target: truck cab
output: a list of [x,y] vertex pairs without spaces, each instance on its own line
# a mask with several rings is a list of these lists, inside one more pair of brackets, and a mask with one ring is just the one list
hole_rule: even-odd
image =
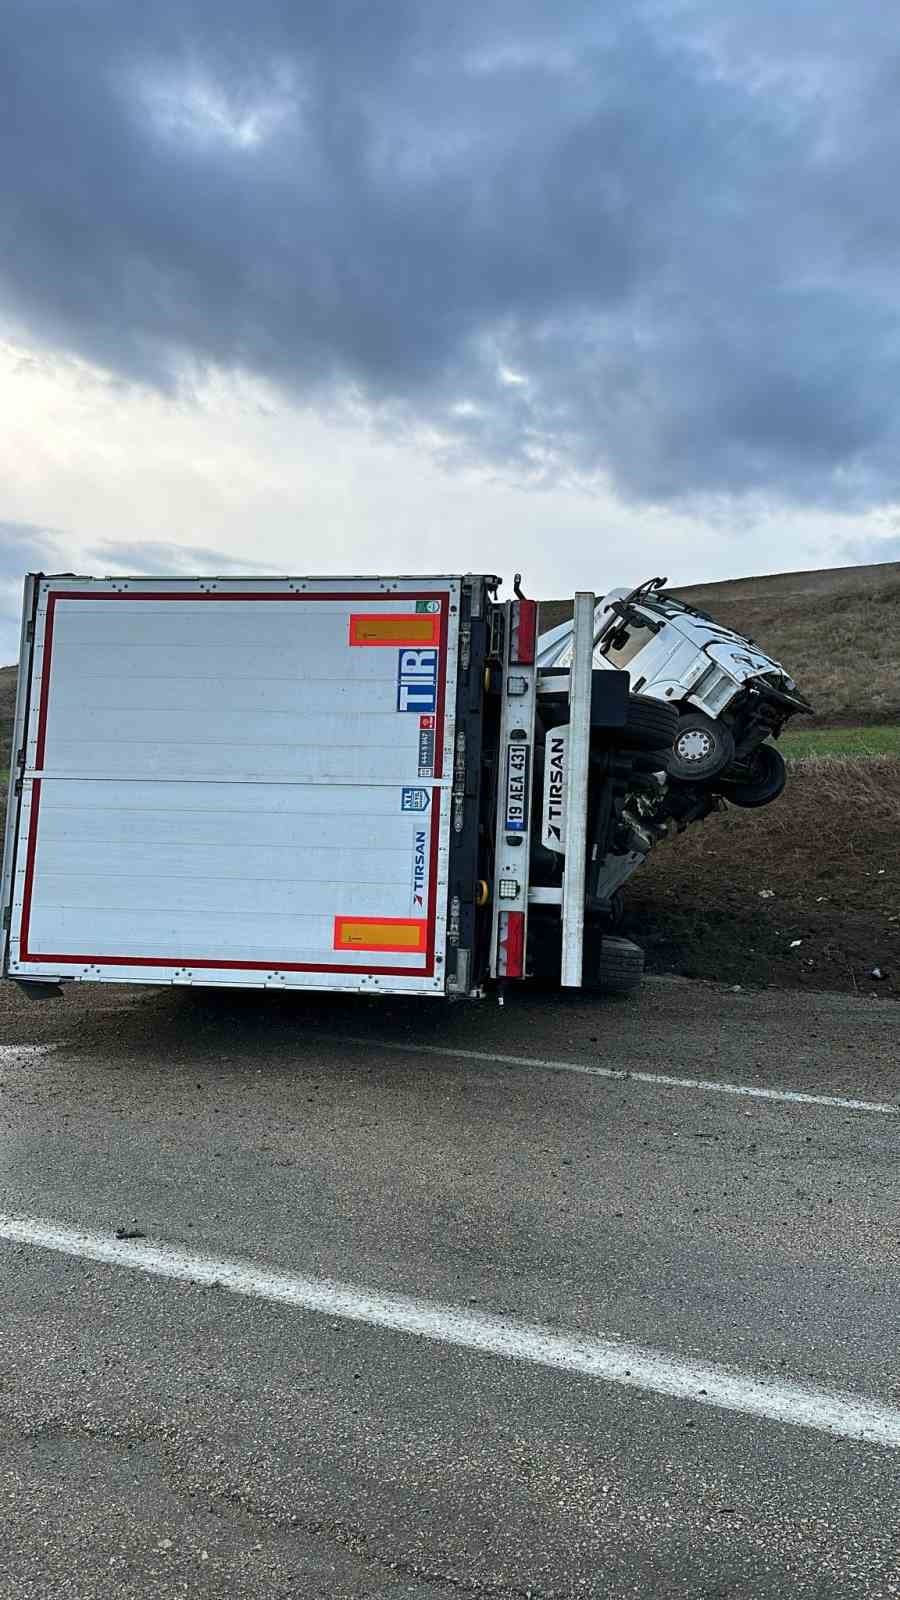
[[[599,669],[628,672],[631,691],[672,705],[679,716],[667,769],[671,782],[722,795],[737,805],[758,806],[769,803],[784,790],[785,766],[774,746],[791,717],[812,711],[784,667],[747,637],[726,628],[667,589],[665,578],[653,578],[633,589],[613,588],[602,598],[595,611],[594,664]],[[563,624],[541,638],[541,663],[562,665],[570,658],[571,627]]]

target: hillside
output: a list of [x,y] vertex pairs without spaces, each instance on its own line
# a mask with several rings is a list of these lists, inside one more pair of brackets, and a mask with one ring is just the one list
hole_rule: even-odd
[[5,773],[10,764],[10,745],[15,706],[17,670],[15,666],[0,667],[0,774]]
[[[804,726],[864,725],[900,721],[900,562],[772,575],[681,587],[670,573],[670,588],[687,600],[710,613],[723,624],[749,636],[787,667],[816,709],[815,719],[804,719]],[[548,629],[571,614],[571,602],[551,601],[542,605],[541,626]]]

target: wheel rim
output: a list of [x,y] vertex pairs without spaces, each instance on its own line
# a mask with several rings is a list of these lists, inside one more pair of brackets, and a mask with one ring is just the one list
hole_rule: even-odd
[[704,729],[690,729],[683,732],[676,741],[675,750],[680,759],[690,763],[699,763],[709,758],[714,749],[714,744],[710,735]]

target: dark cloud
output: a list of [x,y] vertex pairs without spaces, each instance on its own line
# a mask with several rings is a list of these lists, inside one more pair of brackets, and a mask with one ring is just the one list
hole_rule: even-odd
[[21,582],[27,572],[41,570],[59,570],[64,557],[59,535],[54,531],[26,523],[0,520],[0,585],[5,585],[12,581]]
[[64,546],[56,531],[25,523],[0,520],[0,663],[15,662],[19,651],[23,585],[25,573],[43,570],[60,571],[66,566]]
[[[41,571],[52,574],[73,570],[72,554],[66,547],[66,536],[58,531],[18,522],[0,521],[0,662],[14,660],[19,646],[22,589],[25,573]],[[87,563],[80,559],[76,570],[117,574],[131,573],[162,576],[188,574],[194,575],[261,574],[272,569],[250,559],[232,557],[214,549],[150,540],[146,541],[102,542],[87,553]]]
[[212,576],[269,571],[273,570],[269,564],[264,565],[243,557],[232,557],[214,549],[159,541],[105,541],[88,553],[92,566],[112,575],[132,573],[161,576],[186,574]]
[[652,500],[747,491],[847,507],[898,497],[900,215],[893,196],[900,153],[899,47],[890,13],[870,0],[740,4],[738,0],[454,0],[199,0],[128,7],[115,0],[7,0],[0,14],[0,296],[8,314],[42,338],[141,381],[168,387],[209,366],[255,371],[313,400],[345,387],[392,428],[426,422],[461,459],[489,458],[540,474],[608,470],[624,493]]

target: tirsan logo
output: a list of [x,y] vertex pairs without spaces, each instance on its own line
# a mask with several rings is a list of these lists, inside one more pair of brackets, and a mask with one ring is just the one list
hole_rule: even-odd
[[424,910],[425,902],[426,856],[426,832],[418,829],[415,834],[414,851],[414,862],[412,900],[414,910]]
[[565,769],[566,739],[564,735],[555,735],[550,738],[548,745],[548,777],[546,793],[546,804],[545,823],[547,831],[555,840],[560,840],[565,790]]

